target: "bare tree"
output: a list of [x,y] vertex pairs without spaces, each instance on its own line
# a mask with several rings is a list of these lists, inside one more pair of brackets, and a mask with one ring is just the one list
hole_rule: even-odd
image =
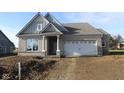
[[111,48],[116,48],[117,47],[119,43],[123,42],[124,40],[121,35],[116,35],[118,36],[111,36],[109,40],[110,49]]
[[121,35],[117,35],[115,41],[116,39],[117,43],[119,43],[123,42],[123,39]]

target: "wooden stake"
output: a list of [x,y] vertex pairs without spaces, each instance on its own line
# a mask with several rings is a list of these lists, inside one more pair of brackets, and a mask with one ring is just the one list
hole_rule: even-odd
[[21,79],[21,63],[19,61],[18,66],[18,75],[20,81]]

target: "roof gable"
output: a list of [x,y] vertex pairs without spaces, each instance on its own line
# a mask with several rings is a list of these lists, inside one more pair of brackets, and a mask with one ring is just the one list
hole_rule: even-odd
[[58,30],[52,23],[48,23],[50,24],[47,24],[45,28],[39,33],[43,34],[46,33],[50,33],[63,34],[60,30],[59,32],[59,28]]
[[[28,23],[24,26],[16,36],[22,35],[23,34],[32,33],[37,33],[36,30],[36,23],[38,23],[39,20],[40,23],[43,19],[44,24],[44,28],[49,22],[39,11]],[[35,23],[36,20],[37,22]],[[27,32],[26,33],[26,31],[27,31]],[[35,32],[33,32],[33,31],[34,31]]]
[[57,28],[62,32],[68,32],[68,30],[57,20],[54,16],[49,13],[48,12],[45,16],[46,19],[55,26],[57,27],[55,28]]
[[14,45],[3,32],[0,30],[0,46],[5,46],[12,47],[16,47]]

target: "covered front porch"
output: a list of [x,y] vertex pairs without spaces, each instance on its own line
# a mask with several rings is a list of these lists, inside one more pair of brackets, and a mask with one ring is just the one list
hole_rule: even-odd
[[42,52],[43,56],[46,56],[51,55],[55,56],[55,55],[59,57],[61,56],[60,43],[60,35],[43,35],[42,38]]
[[60,37],[63,33],[51,23],[49,23],[43,30],[41,33],[42,35],[42,52],[43,56],[52,55],[61,56],[60,43]]

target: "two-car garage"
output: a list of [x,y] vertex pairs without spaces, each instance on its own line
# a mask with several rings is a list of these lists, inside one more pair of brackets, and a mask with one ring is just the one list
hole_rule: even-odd
[[83,56],[88,55],[86,56],[91,55],[89,56],[93,55],[97,55],[98,54],[97,47],[97,41],[93,40],[75,40],[71,41],[65,41],[64,44],[64,55],[67,56]]

